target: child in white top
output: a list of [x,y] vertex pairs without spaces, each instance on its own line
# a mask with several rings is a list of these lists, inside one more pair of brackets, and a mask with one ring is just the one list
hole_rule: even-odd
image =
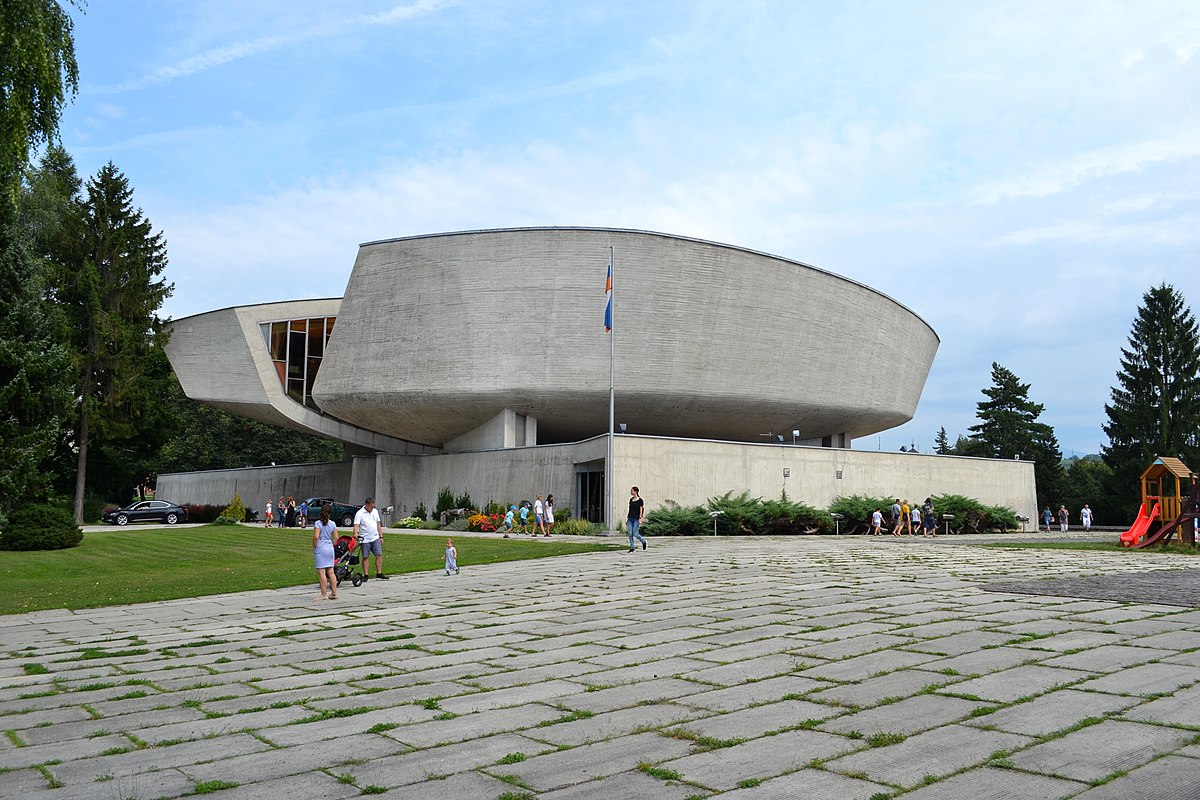
[[871,521],[872,529],[871,533],[875,535],[882,535],[881,528],[883,522],[882,511],[877,508],[872,514]]
[[450,575],[452,570],[457,575],[460,571],[457,565],[457,552],[452,539],[448,538],[446,541],[446,549],[444,557],[445,567],[445,575]]

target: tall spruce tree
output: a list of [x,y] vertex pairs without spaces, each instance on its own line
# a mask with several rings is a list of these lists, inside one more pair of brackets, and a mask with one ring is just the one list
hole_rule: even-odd
[[1164,283],[1144,293],[1129,335],[1127,348],[1122,348],[1116,387],[1111,390],[1111,403],[1104,405],[1108,421],[1102,427],[1110,443],[1102,449],[1102,457],[1113,471],[1109,490],[1121,499],[1121,512],[1131,517],[1140,502],[1139,474],[1158,456],[1180,457],[1194,470],[1200,468],[1200,335],[1195,317],[1182,296],[1172,287]]
[[140,209],[133,207],[132,191],[126,178],[110,161],[87,183],[82,204],[82,247],[63,260],[59,282],[61,304],[69,320],[80,400],[74,444],[78,452],[74,504],[76,520],[82,522],[89,446],[93,438],[119,440],[133,437],[155,393],[161,391],[151,368],[155,361],[147,357],[153,349],[163,347],[165,335],[158,311],[174,289],[160,276],[168,261],[162,233],[155,233]]
[[1015,374],[993,361],[992,368],[993,386],[981,390],[989,399],[978,403],[977,417],[981,423],[970,427],[973,455],[983,455],[995,458],[1030,460],[1035,462],[1035,479],[1039,505],[1057,497],[1061,489],[1063,472],[1061,451],[1053,430],[1049,425],[1038,421],[1045,405],[1030,402],[1028,395],[1030,384],[1022,384]]

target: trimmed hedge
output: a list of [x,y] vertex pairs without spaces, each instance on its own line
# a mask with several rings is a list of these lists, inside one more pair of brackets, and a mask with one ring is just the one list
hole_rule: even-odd
[[[716,532],[720,535],[785,535],[834,533],[834,523],[829,514],[838,513],[844,516],[841,533],[865,533],[872,513],[877,508],[883,511],[886,526],[890,526],[890,510],[895,497],[850,496],[836,498],[827,511],[788,500],[786,495],[779,500],[766,500],[750,497],[747,491],[735,496],[730,492],[710,499],[705,506],[684,507],[671,500],[646,515],[642,529],[650,535],[681,536],[713,535],[714,526],[713,512],[722,512],[716,518]],[[943,514],[953,514],[955,518],[950,525],[951,533],[994,533],[1019,528],[1015,512],[1001,506],[986,506],[976,500],[959,495],[934,495],[932,499],[941,530],[944,526],[940,519]],[[912,501],[918,505],[924,502],[921,498]]]
[[83,540],[83,532],[75,523],[72,513],[60,507],[48,505],[32,505],[13,510],[0,533],[0,550],[23,551],[64,549],[76,546]]

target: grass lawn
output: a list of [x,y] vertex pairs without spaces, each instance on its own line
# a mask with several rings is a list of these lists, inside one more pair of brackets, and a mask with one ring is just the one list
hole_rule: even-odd
[[[79,609],[308,584],[318,586],[311,551],[312,530],[210,526],[191,528],[145,528],[133,526],[86,534],[80,546],[68,550],[0,553],[0,579],[8,590],[0,596],[0,615],[58,608]],[[618,549],[611,543],[585,543],[551,540],[530,541],[464,537],[456,540],[460,565],[467,574],[472,566],[517,560]],[[441,570],[446,536],[399,533],[389,529],[384,535],[385,571],[389,574]]]
[[985,547],[1012,549],[1043,549],[1121,552],[1129,554],[1133,557],[1146,553],[1167,553],[1185,555],[1200,555],[1200,550],[1186,545],[1172,544],[1165,547],[1155,546],[1139,550],[1124,547],[1118,542],[997,542],[979,545]]

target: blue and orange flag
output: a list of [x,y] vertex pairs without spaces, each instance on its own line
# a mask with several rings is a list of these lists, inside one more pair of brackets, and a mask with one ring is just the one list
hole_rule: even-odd
[[606,280],[606,302],[604,318],[605,331],[611,334],[612,328],[612,262],[610,258]]

